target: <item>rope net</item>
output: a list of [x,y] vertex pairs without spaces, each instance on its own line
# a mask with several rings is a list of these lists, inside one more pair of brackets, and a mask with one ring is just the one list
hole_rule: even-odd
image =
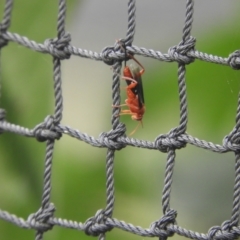
[[[186,83],[185,84],[186,65],[193,63],[195,59],[229,66],[235,70],[240,70],[240,50],[235,51],[226,58],[215,56],[195,50],[196,39],[191,36],[193,18],[194,0],[186,0],[186,13],[181,42],[177,46],[170,47],[167,54],[152,50],[132,45],[135,31],[135,20],[136,4],[135,0],[128,0],[128,29],[125,38],[120,40],[126,47],[126,52],[152,58],[161,61],[178,63],[178,82],[180,109],[179,125],[171,129],[168,133],[157,136],[154,142],[130,138],[125,135],[126,129],[117,116],[120,112],[120,108],[112,108],[112,129],[108,132],[101,133],[99,137],[95,138],[72,128],[61,125],[63,106],[63,100],[61,82],[61,61],[70,58],[71,55],[101,61],[113,67],[112,91],[112,103],[115,107],[120,105],[120,74],[122,62],[125,61],[126,56],[118,41],[114,46],[106,47],[99,53],[75,47],[70,44],[71,40],[70,34],[65,31],[66,0],[59,0],[57,24],[57,37],[53,39],[47,39],[43,43],[38,43],[23,36],[8,31],[11,21],[11,14],[13,7],[13,0],[6,0],[3,17],[0,26],[0,48],[7,47],[8,42],[11,41],[36,51],[52,55],[53,59],[53,74],[55,105],[54,113],[46,117],[44,121],[31,129],[8,122],[4,109],[0,109],[0,125],[1,133],[10,132],[24,136],[36,138],[40,142],[46,141],[46,148],[42,198],[40,209],[25,219],[0,209],[0,218],[22,228],[36,230],[35,240],[43,239],[44,233],[56,226],[84,231],[88,235],[97,236],[101,239],[105,239],[106,232],[116,228],[145,237],[159,237],[159,239],[165,239],[176,234],[189,238],[202,240],[213,239],[237,239],[240,235],[239,217],[240,197],[240,155],[239,138],[240,116],[240,99],[239,97],[236,118],[236,124],[228,135],[224,137],[222,145],[200,140],[186,133],[188,119],[187,106]],[[177,211],[170,207],[170,197],[176,150],[185,147],[188,143],[197,147],[220,153],[235,152],[235,179],[231,219],[223,222],[221,226],[212,226],[206,234],[190,231],[179,226],[176,221]],[[54,217],[55,206],[50,201],[51,187],[52,160],[55,141],[60,139],[64,133],[94,147],[107,148],[106,165],[106,207],[97,211],[95,215],[89,218],[83,223]],[[159,150],[167,155],[164,185],[162,192],[162,205],[163,217],[151,223],[147,229],[124,222],[112,217],[114,209],[114,155],[116,150],[120,150],[128,146]]]

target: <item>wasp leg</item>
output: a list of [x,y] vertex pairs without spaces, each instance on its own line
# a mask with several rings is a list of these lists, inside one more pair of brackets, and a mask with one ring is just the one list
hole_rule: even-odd
[[[128,77],[123,76],[118,73],[114,70],[115,73],[122,79],[133,82],[137,83],[137,81],[135,79]],[[141,75],[144,73],[141,73],[142,69],[139,73]]]
[[124,115],[132,115],[132,112],[127,113],[125,112],[121,112],[119,115],[119,116]]
[[112,105],[113,108],[121,108],[123,106],[127,106],[127,104],[122,104],[120,105]]
[[129,110],[121,110],[121,112],[117,115],[114,116],[117,117],[118,117],[122,115],[132,115],[133,113]]

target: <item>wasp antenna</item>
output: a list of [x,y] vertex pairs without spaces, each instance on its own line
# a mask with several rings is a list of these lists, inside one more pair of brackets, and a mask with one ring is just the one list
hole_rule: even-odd
[[126,67],[127,57],[128,55],[131,59],[131,55],[130,57],[128,53],[127,55],[127,52],[125,42],[121,42],[120,40],[117,40],[118,44],[119,44],[121,49],[123,50],[125,55],[124,66]]
[[127,59],[126,61],[127,57],[127,54],[125,42],[123,45],[124,45],[125,59],[124,63],[125,61],[125,66],[126,68],[126,63]]
[[130,136],[134,134],[139,127],[141,123],[142,125],[142,121],[140,121],[135,128],[129,135]]
[[140,75],[142,75],[145,71],[144,67],[143,66],[134,56],[129,54],[128,56],[138,64],[142,69]]
[[140,122],[142,126],[143,129],[143,124],[142,119]]

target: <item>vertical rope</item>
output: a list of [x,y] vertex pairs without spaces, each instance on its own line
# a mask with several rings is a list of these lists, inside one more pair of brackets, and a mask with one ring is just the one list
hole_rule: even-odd
[[44,177],[44,182],[42,200],[42,207],[43,209],[47,207],[49,205],[50,201],[51,183],[51,177],[52,161],[54,145],[54,142],[50,140],[48,140],[46,146],[46,152],[45,163],[44,170],[45,168]]
[[[62,119],[63,103],[62,91],[61,82],[61,63],[59,58],[55,57],[53,58],[54,74],[54,83],[55,103],[55,110],[54,119],[55,123],[60,123],[61,119]],[[66,8],[66,4],[65,0],[59,0],[59,8],[57,25],[58,37],[58,39],[61,39],[65,34],[65,28]]]
[[172,181],[173,172],[175,160],[176,153],[175,155],[175,150],[170,150],[168,153],[166,167],[165,173],[164,186],[162,194],[162,198],[163,214],[166,214],[170,209],[170,197]]
[[[124,41],[126,46],[132,44],[135,32],[135,27],[136,25],[135,20],[136,4],[135,0],[129,0],[128,5],[128,27],[127,31],[126,38]],[[113,74],[112,93],[113,105],[115,106],[119,106],[120,104],[120,81],[119,77],[121,68],[121,61],[115,61],[113,65]],[[120,108],[113,108],[112,115],[112,122],[113,128],[114,130],[119,123],[119,119],[115,117],[120,113]],[[121,49],[120,48],[117,43],[115,47],[114,51],[118,51]]]
[[[2,51],[1,53],[2,47],[4,47],[6,45],[7,41],[3,39],[3,35],[2,37],[1,35],[5,33],[10,26],[11,22],[11,15],[13,7],[13,0],[6,0],[5,2],[3,16],[2,20],[0,24],[0,72],[1,74],[2,72],[1,55]],[[2,76],[0,73],[0,102],[1,102],[2,92]]]
[[[184,133],[186,131],[188,119],[187,114],[187,99],[186,86],[185,77],[186,71],[185,64],[179,62],[178,67],[178,84],[179,88],[180,108],[180,121],[179,125],[177,129],[177,135]],[[187,0],[186,3],[186,11],[185,24],[183,29],[182,46],[190,37],[190,36],[193,20],[193,16],[194,8],[193,10],[194,5],[194,1],[192,0]]]
[[[114,204],[114,156],[115,150],[110,149],[109,148],[107,152],[106,163],[106,174],[107,182],[106,180],[107,196],[107,204],[105,210],[105,215],[111,217],[113,212]],[[115,61],[113,65],[113,73],[112,92],[112,96],[113,106],[119,106],[121,102],[120,93],[120,78],[119,78],[121,67],[121,61]],[[126,36],[125,43],[126,45],[132,43],[135,31],[135,10],[136,12],[135,4],[135,0],[129,0],[128,7],[128,28]],[[119,118],[117,117],[119,114],[121,109],[113,107],[112,114],[112,118],[111,120],[113,129],[117,129],[116,128],[119,124]],[[120,48],[117,44],[115,47],[115,51],[120,50]],[[102,234],[99,238],[99,239],[103,238]]]
[[235,126],[236,132],[240,129],[240,93],[239,91],[238,100],[237,112],[236,117],[236,128]]
[[[106,163],[106,173],[107,203],[106,207],[104,211],[105,216],[111,217],[113,213],[114,205],[114,199],[115,201],[114,194],[114,156],[115,150],[110,149],[109,148],[107,152]],[[113,106],[119,106],[121,102],[120,93],[120,78],[119,78],[121,67],[121,61],[115,61],[113,65],[113,73],[112,92],[112,96]],[[129,0],[128,7],[128,28],[125,41],[125,45],[132,44],[133,39],[135,31],[135,10],[136,12],[135,4],[135,0]],[[111,120],[113,129],[116,129],[119,124],[119,120],[118,116],[121,110],[122,109],[113,107],[112,114],[112,118]],[[114,50],[116,51],[120,50],[120,48],[117,43]],[[98,239],[104,239],[106,235],[101,234]]]
[[[120,94],[120,78],[119,78],[121,67],[121,63],[119,62],[115,62],[113,65],[113,73],[112,90],[112,96],[113,106],[119,106],[120,104],[120,99],[121,101]],[[116,116],[118,116],[120,112],[120,108],[114,107],[112,109],[112,114],[111,121],[113,129],[117,129],[116,128],[119,124],[119,117]]]
[[[174,137],[181,134],[185,133],[187,126],[188,119],[187,116],[187,99],[186,86],[185,77],[186,71],[185,64],[180,62],[178,65],[178,86],[179,90],[180,110],[180,115],[179,126],[170,132],[169,137]],[[167,160],[165,173],[164,186],[162,194],[162,201],[163,215],[170,211],[170,197],[172,182],[173,173],[175,161],[176,154],[174,148],[169,148]],[[182,41],[179,45],[178,48],[185,44],[186,41],[190,38],[190,34],[193,20],[193,0],[187,0],[186,5],[186,11],[185,24],[183,30],[183,34]],[[177,50],[181,52],[181,49]]]
[[135,17],[136,9],[136,4],[135,0],[129,0],[128,5],[128,28],[125,41],[125,45],[127,46],[132,44],[134,38],[136,23]]
[[107,153],[106,162],[106,180],[107,198],[107,204],[105,210],[105,215],[111,217],[113,212],[114,202],[114,150],[112,150],[108,149]]
[[[52,165],[53,152],[54,146],[54,141],[50,140],[47,140],[46,149],[45,163],[44,170],[44,177],[43,190],[41,208],[39,214],[41,214],[44,209],[46,209],[49,207],[50,203],[51,183]],[[43,233],[45,233],[41,231],[37,231],[35,238],[35,240],[42,240],[43,238]],[[38,217],[38,213],[37,215],[36,213],[36,217]]]
[[233,202],[232,213],[231,222],[233,226],[237,226],[239,222],[239,218],[240,200],[240,154],[238,151],[235,155],[236,159],[235,162],[235,182],[234,187]]
[[178,66],[178,86],[179,90],[180,108],[180,116],[179,125],[177,128],[177,135],[184,133],[186,131],[188,119],[187,102],[187,98],[185,77],[186,71],[185,64],[179,63]]
[[[236,152],[235,153],[235,180],[234,187],[233,200],[232,215],[231,220],[232,226],[237,226],[239,223],[240,218],[239,214],[240,206],[240,152],[238,151]],[[234,143],[239,144],[239,139],[238,134],[240,126],[240,94],[239,92],[238,99],[238,104],[236,118],[236,125],[233,131],[230,133],[229,140]]]
[[60,122],[62,118],[63,104],[62,92],[61,85],[61,63],[59,58],[54,57],[53,59],[53,63],[54,85],[55,103],[54,120],[56,124]]
[[58,18],[58,22],[57,27],[58,37],[59,39],[64,36],[65,32],[65,25],[66,13],[66,9],[67,9],[65,0],[59,0],[59,5]]
[[185,24],[183,30],[183,42],[184,42],[189,39],[192,27],[193,20],[194,6],[194,0],[187,0],[186,5],[186,11]]
[[[53,121],[47,122],[47,128],[53,130],[55,124],[59,124],[62,118],[63,104],[62,90],[61,81],[61,63],[59,58],[54,56],[53,59],[53,75],[54,83],[55,105],[55,109],[54,114]],[[42,203],[41,210],[43,211],[48,208],[49,208],[50,204],[51,183],[52,163],[53,153],[55,140],[47,140],[46,148],[46,152],[44,172],[44,182],[42,199]],[[59,8],[57,24],[58,39],[57,41],[64,37],[65,33],[65,26],[66,8],[66,4],[65,0],[59,0]],[[36,235],[35,240],[42,240],[44,231],[37,231]],[[58,47],[61,48],[61,42]]]
[[11,21],[11,15],[13,7],[13,0],[6,0],[5,3],[3,17],[1,24],[1,31],[2,29],[6,30],[10,27]]

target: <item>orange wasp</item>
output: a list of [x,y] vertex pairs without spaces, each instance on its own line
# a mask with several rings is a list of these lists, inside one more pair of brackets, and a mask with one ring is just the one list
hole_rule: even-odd
[[[130,133],[130,135],[134,134],[140,124],[143,126],[142,121],[143,116],[145,112],[144,97],[142,81],[141,76],[145,71],[144,67],[141,64],[138,60],[131,55],[126,53],[126,47],[125,47],[120,46],[124,49],[126,55],[136,62],[139,66],[132,64],[128,67],[125,60],[125,64],[122,78],[125,79],[128,86],[126,87],[127,99],[125,100],[125,104],[120,105],[115,107],[129,106],[129,109],[121,110],[120,114],[118,115],[130,115],[133,120],[139,121],[139,123],[135,129]],[[140,65],[141,69],[139,67]]]

